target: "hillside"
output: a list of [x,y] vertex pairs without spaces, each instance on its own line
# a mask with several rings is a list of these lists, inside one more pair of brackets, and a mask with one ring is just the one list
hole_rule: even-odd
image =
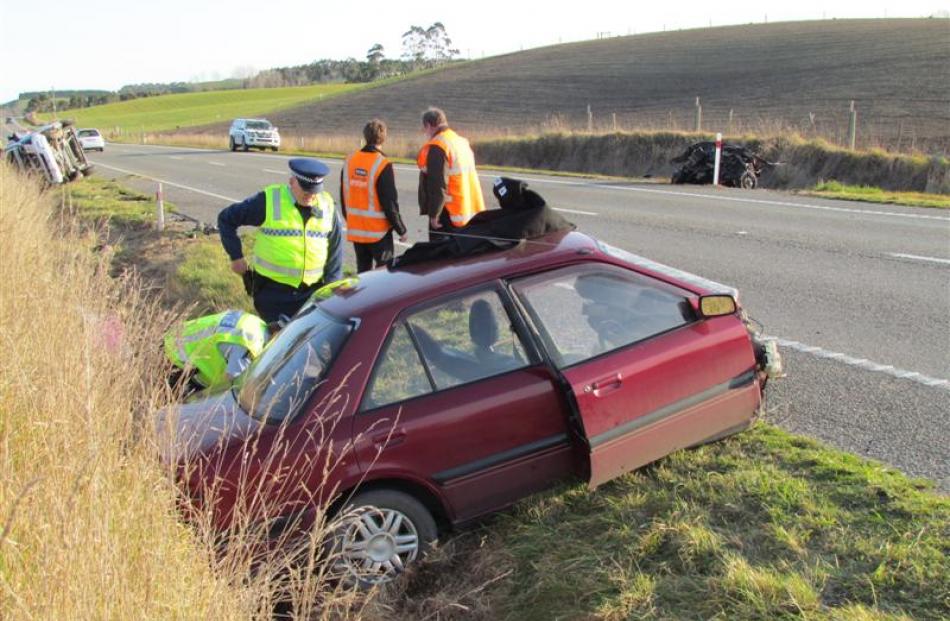
[[849,102],[856,100],[861,145],[895,147],[899,135],[905,147],[912,141],[919,150],[948,150],[950,134],[950,19],[884,19],[798,22],[736,26],[646,34],[546,47],[467,63],[441,71],[268,115],[284,131],[301,135],[358,133],[364,120],[378,115],[391,125],[391,136],[402,133],[418,137],[420,112],[429,104],[445,108],[454,126],[473,133],[499,134],[587,128],[587,105],[591,105],[595,129],[612,129],[614,114],[620,128],[691,129],[694,125],[696,96],[702,97],[704,129],[728,131],[729,110],[733,110],[733,133],[793,128],[843,142],[847,132]]

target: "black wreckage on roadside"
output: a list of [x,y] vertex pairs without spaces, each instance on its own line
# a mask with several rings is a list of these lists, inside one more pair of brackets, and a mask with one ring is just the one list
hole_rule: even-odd
[[[723,142],[720,166],[720,185],[750,189],[757,187],[759,177],[765,169],[775,165],[762,158],[744,146]],[[671,159],[670,164],[678,165],[671,177],[672,184],[713,184],[715,157],[715,143],[711,141],[703,141],[692,144],[680,155]]]

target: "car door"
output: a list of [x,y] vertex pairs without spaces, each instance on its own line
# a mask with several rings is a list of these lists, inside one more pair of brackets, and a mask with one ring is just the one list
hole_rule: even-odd
[[754,373],[754,355],[743,323],[734,315],[707,319],[698,318],[690,299],[697,297],[689,292],[630,270],[603,263],[565,268],[512,282],[512,288],[531,319],[532,326],[554,363],[571,386],[589,449],[589,481],[591,488],[670,453],[739,427],[752,418],[761,396]]
[[395,322],[375,365],[353,425],[358,458],[369,479],[406,479],[425,486],[448,502],[453,521],[463,521],[502,507],[574,473],[576,460],[572,443],[568,439],[564,397],[557,391],[551,370],[542,361],[501,288],[492,287],[453,296],[404,314]]

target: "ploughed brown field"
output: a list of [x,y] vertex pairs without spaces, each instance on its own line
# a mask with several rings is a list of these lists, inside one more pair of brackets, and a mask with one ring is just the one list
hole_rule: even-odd
[[[878,19],[874,20],[842,20],[746,25],[638,35],[545,47],[461,64],[441,71],[268,115],[283,132],[300,135],[353,133],[358,136],[364,122],[375,116],[388,121],[392,134],[418,134],[420,112],[430,104],[444,108],[455,128],[479,134],[519,134],[556,130],[587,130],[590,104],[595,132],[616,128],[693,129],[695,122],[695,99],[699,95],[703,108],[703,129],[734,133],[794,130],[843,140],[847,134],[850,100],[856,100],[861,141],[866,146],[895,147],[899,134],[905,148],[912,139],[920,151],[945,150],[950,141],[950,19]],[[729,110],[734,113],[730,132]]]

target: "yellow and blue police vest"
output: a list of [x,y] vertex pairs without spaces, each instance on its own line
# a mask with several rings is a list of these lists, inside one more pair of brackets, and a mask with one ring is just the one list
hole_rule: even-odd
[[219,344],[231,344],[243,347],[252,359],[260,354],[268,338],[267,324],[257,316],[241,311],[232,310],[202,317],[185,322],[181,327],[166,334],[164,341],[165,352],[169,360],[179,368],[193,367],[197,372],[195,378],[202,385],[212,387],[226,384],[229,380],[227,373],[227,361],[220,351]]
[[266,216],[256,235],[251,264],[255,272],[277,282],[295,287],[313,284],[321,279],[328,254],[329,236],[332,229],[334,216],[334,201],[328,192],[318,193],[316,203],[312,208],[313,215],[305,223],[287,184],[274,184],[264,188],[266,200]]

